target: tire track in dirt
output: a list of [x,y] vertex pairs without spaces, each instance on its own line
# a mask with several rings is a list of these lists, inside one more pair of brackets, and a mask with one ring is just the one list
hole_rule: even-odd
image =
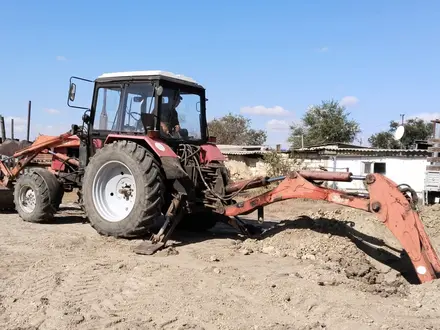
[[[437,306],[439,284],[412,287],[406,298],[392,292],[385,297],[370,291],[378,285],[364,280],[359,265],[370,266],[365,261],[365,253],[359,250],[345,237],[333,232],[333,217],[343,220],[356,220],[356,229],[373,237],[387,237],[382,227],[364,217],[358,218],[332,208],[325,214],[312,214],[310,219],[295,222],[292,226],[258,242],[249,240],[237,244],[221,236],[175,246],[179,256],[160,252],[152,257],[134,255],[130,249],[139,242],[101,237],[82,224],[44,225],[30,225],[19,220],[7,221],[0,235],[0,297],[0,329],[64,329],[68,330],[85,329],[206,329],[269,329],[400,329],[433,329],[440,312]],[[378,289],[393,290],[394,272],[388,272],[384,281],[380,283]],[[310,204],[304,204],[299,210],[289,211],[289,219],[299,212],[305,213]],[[285,220],[286,210],[276,216]]]
[[[67,320],[72,319],[79,323],[81,328],[92,329],[100,329],[108,327],[130,325],[135,320],[146,322],[145,311],[147,309],[149,300],[146,300],[154,284],[146,279],[142,274],[133,274],[127,271],[121,271],[118,277],[113,276],[120,266],[107,261],[101,260],[99,265],[94,261],[85,262],[75,269],[69,271],[63,279],[62,284],[58,287],[57,298],[53,300],[52,308],[59,311],[64,306],[64,313]],[[85,273],[86,268],[89,272]]]
[[[44,321],[47,308],[52,301],[61,282],[61,274],[57,272],[53,272],[48,269],[42,271],[32,268],[19,276],[13,281],[9,283],[4,293],[8,298],[8,303],[6,309],[8,313],[15,316],[7,322],[8,328],[13,327],[19,327],[25,325],[32,326],[40,325]],[[21,320],[26,320],[23,325]],[[14,289],[16,288],[25,288],[23,289]]]

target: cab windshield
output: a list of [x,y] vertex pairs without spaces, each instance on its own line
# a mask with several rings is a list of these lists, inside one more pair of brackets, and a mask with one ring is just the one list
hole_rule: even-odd
[[99,124],[94,129],[128,134],[133,133],[145,133],[147,129],[151,129],[160,128],[161,138],[172,139],[201,140],[200,104],[200,95],[188,93],[183,90],[164,88],[162,95],[162,103],[160,109],[160,116],[155,106],[155,98],[157,97],[153,83],[133,83],[125,86],[101,87],[98,90],[98,96],[96,106],[96,120]]

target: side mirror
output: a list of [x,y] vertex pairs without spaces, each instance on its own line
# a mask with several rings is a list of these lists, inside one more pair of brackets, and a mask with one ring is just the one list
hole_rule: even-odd
[[75,98],[76,90],[76,85],[75,83],[71,83],[69,89],[69,100],[73,102]]

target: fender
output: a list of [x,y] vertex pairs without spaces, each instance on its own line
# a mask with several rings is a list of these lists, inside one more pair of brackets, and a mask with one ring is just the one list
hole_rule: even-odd
[[189,176],[186,172],[182,167],[180,163],[180,159],[172,149],[165,143],[162,140],[145,136],[125,135],[113,134],[109,134],[105,140],[104,144],[109,144],[116,141],[125,140],[132,141],[145,146],[152,151],[154,155],[158,157],[164,170],[165,175],[167,179],[173,179],[186,178]]
[[226,160],[226,157],[225,157],[217,146],[212,144],[205,144],[201,146],[200,160],[203,164],[212,162],[213,161],[219,161],[221,162]]

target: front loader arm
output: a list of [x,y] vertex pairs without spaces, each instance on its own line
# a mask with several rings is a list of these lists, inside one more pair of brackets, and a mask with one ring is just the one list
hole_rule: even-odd
[[[383,222],[399,241],[408,254],[421,282],[427,282],[437,278],[436,273],[440,273],[440,261],[433,247],[421,221],[418,213],[412,206],[408,199],[394,182],[379,174],[370,174],[365,179],[368,186],[369,198],[350,195],[344,192],[319,186],[306,179],[313,180],[313,173],[308,172],[304,176],[299,172],[293,172],[288,176],[274,189],[268,192],[241,202],[222,208],[219,212],[231,217],[248,214],[256,210],[260,210],[266,205],[284,200],[297,198],[306,199],[321,200],[362,210],[373,213]],[[322,172],[315,172],[317,178],[322,179]],[[338,181],[352,181],[342,179]],[[329,176],[334,174],[328,173]]]
[[0,169],[3,175],[3,179],[0,181],[0,185],[5,187],[9,185],[18,175],[38,154],[43,152],[47,149],[59,146],[68,140],[73,134],[69,131],[58,136],[50,137],[45,138],[40,141],[34,143],[28,147],[18,151],[10,158],[14,158],[18,159],[18,161],[13,168],[9,168],[3,161],[0,161]]

